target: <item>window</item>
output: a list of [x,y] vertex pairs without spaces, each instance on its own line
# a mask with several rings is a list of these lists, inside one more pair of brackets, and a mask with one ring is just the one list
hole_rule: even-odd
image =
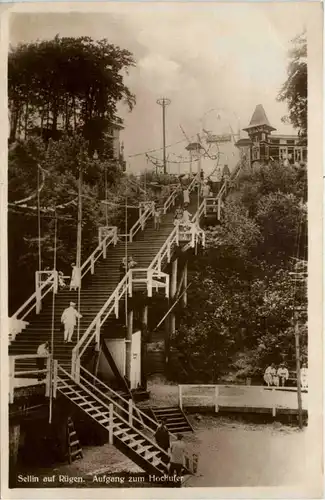
[[266,139],[266,135],[263,131],[262,135],[262,139],[260,140],[265,141]]
[[254,146],[252,149],[252,160],[255,161],[253,160],[258,160],[260,156],[259,152],[259,148],[258,146]]

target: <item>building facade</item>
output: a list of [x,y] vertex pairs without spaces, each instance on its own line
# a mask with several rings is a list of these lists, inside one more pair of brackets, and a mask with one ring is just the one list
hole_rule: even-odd
[[305,162],[307,161],[307,147],[298,135],[276,135],[271,133],[277,130],[270,124],[263,107],[260,103],[256,107],[248,127],[242,129],[248,133],[248,138],[243,138],[237,141],[236,145],[240,150],[241,157],[247,160],[249,165],[269,163],[271,161],[277,161],[284,165]]

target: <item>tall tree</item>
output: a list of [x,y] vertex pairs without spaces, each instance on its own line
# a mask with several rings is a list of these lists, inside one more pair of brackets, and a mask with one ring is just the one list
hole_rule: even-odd
[[45,139],[49,137],[56,139],[63,133],[82,133],[83,137],[88,140],[92,149],[97,148],[111,122],[115,120],[117,103],[124,100],[131,109],[135,102],[135,97],[124,83],[124,75],[135,63],[132,54],[126,50],[108,43],[106,39],[95,41],[88,37],[70,38],[61,38],[57,36],[52,40],[20,45],[10,49],[8,63],[8,88],[10,119],[10,142],[19,137],[26,136],[30,128],[35,127]]
[[288,76],[279,93],[277,99],[280,101],[286,101],[288,108],[288,116],[283,117],[283,121],[288,121],[297,129],[303,141],[307,139],[307,113],[308,101],[307,78],[307,44],[306,33],[304,32],[296,37],[292,42],[293,46],[289,53],[289,62],[287,71]]

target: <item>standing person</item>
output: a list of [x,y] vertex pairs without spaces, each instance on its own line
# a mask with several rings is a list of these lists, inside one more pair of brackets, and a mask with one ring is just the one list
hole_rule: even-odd
[[212,195],[211,194],[210,187],[208,183],[206,183],[203,185],[202,192],[202,196],[205,198],[207,198]]
[[181,222],[181,224],[187,225],[191,223],[192,214],[187,210],[187,207],[186,207],[183,212]]
[[287,368],[285,367],[284,363],[281,363],[277,371],[277,374],[279,378],[280,384],[283,388],[284,387],[289,377],[289,373]]
[[169,432],[166,426],[165,422],[162,418],[155,434],[155,439],[158,446],[167,452],[168,452],[170,445],[170,439]]
[[70,284],[70,291],[74,290],[74,291],[78,289],[80,286],[81,280],[81,276],[80,269],[76,266],[75,262],[73,265],[72,263],[72,272]]
[[64,325],[64,342],[68,342],[70,343],[71,341],[76,323],[77,318],[82,318],[82,316],[75,308],[76,304],[74,302],[70,302],[70,305],[63,312],[61,317],[61,321]]
[[306,363],[303,363],[300,374],[301,382],[301,388],[303,389],[307,389],[308,387],[308,369],[306,365]]
[[273,362],[271,365],[266,368],[264,375],[264,380],[268,387],[273,385],[274,381],[274,377],[276,373],[276,372],[274,364]]
[[[37,351],[37,355],[40,355],[48,357],[49,355],[49,343],[47,340],[46,342],[39,345]],[[37,369],[40,370],[44,370],[45,368],[46,360],[43,358],[36,358]],[[39,381],[45,378],[45,377],[44,373],[39,373],[38,375],[38,379]]]
[[182,434],[177,434],[177,440],[171,443],[171,459],[169,473],[172,476],[175,472],[176,476],[181,474],[184,462],[185,445],[183,441],[182,440],[183,438]]
[[136,267],[137,263],[133,258],[134,257],[130,256],[128,262],[128,270],[133,268]]
[[154,212],[154,228],[157,230],[159,230],[161,221],[161,209],[157,207]]
[[189,204],[190,204],[190,200],[189,191],[187,187],[186,186],[183,190],[183,203],[184,205]]
[[174,218],[174,225],[175,225],[179,224],[183,216],[183,210],[182,208],[178,206],[175,211]]
[[119,268],[120,278],[120,282],[123,279],[126,273],[127,269],[127,262],[125,257],[124,257],[121,262]]

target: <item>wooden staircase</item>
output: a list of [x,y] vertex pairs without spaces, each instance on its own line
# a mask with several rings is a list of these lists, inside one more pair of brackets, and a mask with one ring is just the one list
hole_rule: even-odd
[[153,431],[148,432],[148,428],[143,429],[141,423],[137,418],[132,424],[126,416],[128,411],[123,412],[123,408],[110,398],[103,399],[89,382],[76,383],[65,370],[59,367],[59,373],[57,391],[66,398],[81,411],[103,428],[107,433],[112,435],[112,443],[122,452],[137,464],[141,468],[148,473],[159,475],[167,472],[168,455],[153,440]]
[[68,451],[68,457],[69,463],[71,463],[79,458],[83,458],[83,455],[79,440],[77,436],[77,434],[75,430],[73,421],[71,417],[69,417],[67,423],[67,429]]
[[[120,242],[114,247],[107,247],[107,258],[101,260],[96,263],[94,275],[88,274],[82,281],[80,304],[80,312],[83,316],[80,322],[80,337],[82,336],[100,309],[115,289],[120,280],[119,266],[125,253],[125,242]],[[9,355],[20,354],[36,354],[38,346],[46,341],[50,340],[52,319],[52,297],[46,297],[43,301],[42,313],[30,315],[27,319],[30,324],[20,333],[16,337],[9,347]],[[128,244],[128,254],[134,258],[137,263],[137,267],[147,268],[163,244],[173,228],[173,213],[168,213],[162,217],[162,221],[159,231],[154,230],[153,220],[148,221],[144,231],[137,233],[134,241]],[[71,369],[71,352],[77,341],[77,326],[74,332],[71,343],[67,344],[63,342],[63,333],[60,319],[64,309],[69,306],[70,301],[78,302],[77,291],[71,291],[64,289],[58,292],[55,297],[54,342],[54,358],[58,360],[59,364],[70,373]],[[18,364],[17,371],[35,369],[34,361],[26,360]],[[136,290],[145,290],[145,284],[138,283],[134,285]],[[110,317],[107,321],[111,329]]]
[[187,418],[185,414],[180,407],[150,407],[152,413],[157,423],[163,419],[168,430],[173,434],[189,432],[193,432],[193,429]]

